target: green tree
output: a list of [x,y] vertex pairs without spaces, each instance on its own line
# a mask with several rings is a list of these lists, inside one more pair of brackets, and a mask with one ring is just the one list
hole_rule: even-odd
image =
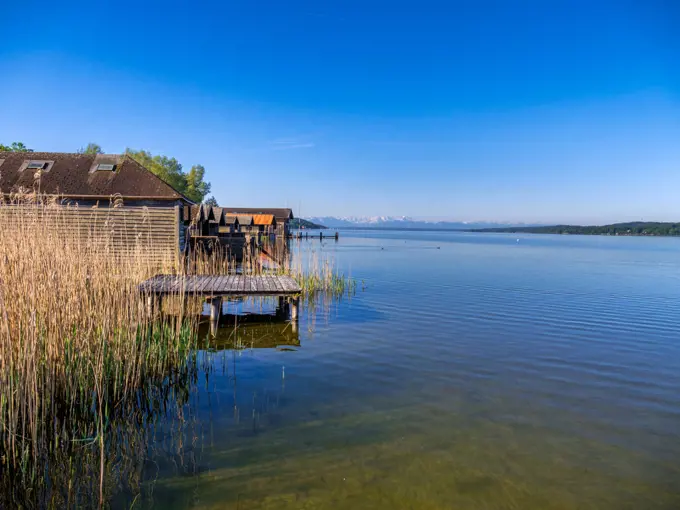
[[169,158],[165,156],[154,156],[145,150],[136,151],[128,149],[125,153],[177,190],[182,193],[186,193],[186,179],[182,169],[182,165],[174,158]]
[[0,151],[11,152],[33,152],[33,150],[26,147],[24,143],[20,142],[14,142],[9,146],[5,146],[7,145],[0,144]]
[[187,188],[185,193],[187,197],[196,202],[202,202],[205,197],[207,196],[210,191],[211,187],[210,183],[204,181],[205,173],[205,168],[201,165],[194,165],[186,176]]
[[210,196],[206,201],[205,199],[204,204],[210,206],[215,207],[219,207],[218,204],[218,203],[214,196]]
[[193,166],[189,173],[185,173],[181,164],[174,158],[159,155],[153,156],[149,151],[126,149],[126,154],[156,175],[175,189],[186,196],[194,202],[201,203],[210,190],[210,184],[204,181],[205,168],[200,165]]
[[79,154],[94,155],[103,154],[103,151],[100,145],[91,142],[85,147],[81,147],[78,151]]

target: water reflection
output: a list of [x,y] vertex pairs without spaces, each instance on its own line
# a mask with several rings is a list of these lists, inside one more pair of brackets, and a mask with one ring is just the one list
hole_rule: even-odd
[[[107,411],[104,421],[104,433],[100,434],[96,423],[85,421],[61,425],[65,428],[58,431],[56,442],[47,449],[33,453],[39,457],[25,460],[39,464],[44,477],[30,477],[27,470],[3,472],[0,468],[0,508],[96,508],[109,502],[115,507],[129,507],[144,491],[145,481],[149,476],[149,461],[159,458],[153,452],[163,451],[162,457],[185,458],[187,451],[184,431],[191,420],[191,394],[196,385],[199,370],[193,357],[185,365],[168,374],[164,382],[151,381],[138,390],[136,403],[119,402]],[[162,432],[164,423],[171,423],[177,433],[167,434]],[[66,431],[67,425],[73,429]]]
[[[286,312],[277,310],[274,314],[257,314],[253,313],[245,315],[231,314],[222,315],[216,335],[210,341],[210,348],[214,350],[237,349],[275,349],[296,348],[300,347],[300,337],[299,332],[287,318]],[[202,321],[199,328],[199,335],[206,338],[210,333],[210,324],[206,321]]]

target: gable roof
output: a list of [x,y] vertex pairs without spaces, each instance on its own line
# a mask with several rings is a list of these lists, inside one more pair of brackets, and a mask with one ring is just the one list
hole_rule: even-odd
[[253,216],[253,223],[256,225],[262,225],[267,226],[275,224],[276,220],[272,214],[257,214]]
[[249,215],[244,215],[231,213],[227,213],[226,217],[237,217],[239,225],[246,226],[250,226],[254,224],[253,221],[253,217]]
[[220,208],[213,208],[213,212],[215,216],[215,219],[218,221],[219,225],[223,226],[226,224],[225,219],[225,212]]
[[[39,189],[41,193],[74,198],[108,199],[114,195],[130,198],[162,200],[180,200],[190,204],[194,203],[130,157],[123,155],[97,155],[66,153],[23,152],[0,152],[0,192],[5,193],[15,192],[22,188],[27,189],[37,189],[36,169],[27,168],[30,161],[45,162],[45,168],[40,172]],[[99,164],[115,164],[115,171],[107,170],[96,170]]]
[[245,208],[223,207],[224,210],[230,213],[239,214],[255,215],[260,214],[266,214],[273,215],[277,221],[285,221],[295,219],[291,208]]
[[220,225],[224,225],[225,223],[226,212],[223,207],[212,206],[211,208],[214,216],[216,221],[218,221]]

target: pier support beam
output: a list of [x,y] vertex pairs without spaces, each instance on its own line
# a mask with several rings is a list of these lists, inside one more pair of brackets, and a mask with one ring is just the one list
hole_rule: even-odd
[[283,296],[278,296],[278,305],[276,311],[276,316],[281,320],[286,320],[289,315],[289,308],[287,299]]
[[299,297],[298,297],[291,299],[290,308],[290,315],[291,321],[295,323],[298,322],[299,318],[299,309],[300,301]]
[[222,297],[218,297],[211,298],[210,303],[210,325],[211,335],[214,336],[216,335],[221,315],[222,307]]
[[299,316],[300,306],[300,299],[301,298],[297,297],[292,299],[290,303],[290,307],[291,329],[293,333],[296,333],[298,329]]

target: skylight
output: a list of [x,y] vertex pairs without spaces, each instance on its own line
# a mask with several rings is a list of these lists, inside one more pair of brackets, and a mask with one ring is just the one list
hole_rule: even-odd
[[27,164],[27,169],[43,169],[47,167],[48,163],[49,162],[43,161],[29,161],[28,166]]
[[98,164],[96,168],[97,171],[114,171],[116,166],[115,164]]

